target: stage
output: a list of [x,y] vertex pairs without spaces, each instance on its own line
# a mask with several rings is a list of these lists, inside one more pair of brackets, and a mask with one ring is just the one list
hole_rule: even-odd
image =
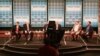
[[[16,54],[17,56],[22,55],[24,55],[29,56],[27,55],[33,56],[31,55],[37,56],[38,49],[44,45],[43,43],[43,39],[38,37],[39,36],[34,36],[32,41],[27,41],[26,42],[25,37],[21,37],[19,41],[16,42],[14,37],[9,36],[7,37],[0,37],[0,54],[3,56],[12,56]],[[89,39],[89,42],[83,41],[85,40],[81,38],[81,37],[77,39],[79,40],[74,41],[73,42],[70,36],[65,37],[67,36],[65,34],[64,36],[60,43],[61,44],[59,48],[60,56],[64,56],[68,55],[71,56],[69,55],[74,56],[90,56],[88,55],[96,56],[94,55],[96,52],[96,55],[100,54],[98,53],[100,50],[100,37],[98,36],[94,38]],[[74,54],[76,55],[73,55]]]

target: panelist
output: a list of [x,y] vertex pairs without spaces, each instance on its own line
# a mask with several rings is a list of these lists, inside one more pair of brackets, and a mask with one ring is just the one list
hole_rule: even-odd
[[[25,24],[23,26],[23,32],[26,38],[26,41],[32,41],[33,37],[33,32],[31,30],[31,24],[30,26],[29,22],[25,22]],[[30,36],[30,37],[27,36],[31,35]]]
[[93,33],[93,29],[91,25],[91,21],[88,21],[86,29],[86,36],[90,36],[91,39]]
[[17,23],[16,21],[16,26],[15,24],[12,28],[12,35],[15,35],[16,37],[16,41],[18,41],[20,39],[21,35],[20,30],[21,32],[21,28],[18,21]]
[[82,36],[84,39],[84,40],[88,42],[88,39],[91,38],[92,38],[93,32],[93,27],[91,25],[91,21],[88,21],[87,24],[85,31],[82,35]]
[[71,31],[71,34],[73,38],[73,40],[77,40],[77,38],[81,32],[82,28],[81,23],[80,25],[80,21],[76,21]]

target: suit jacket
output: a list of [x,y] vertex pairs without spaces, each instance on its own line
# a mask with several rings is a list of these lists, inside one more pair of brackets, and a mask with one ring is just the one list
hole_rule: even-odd
[[88,33],[88,35],[92,35],[93,34],[93,30],[92,26],[87,26],[86,29],[86,33]]
[[[16,31],[16,27],[18,26],[14,25],[12,28],[12,32],[15,32]],[[19,25],[18,31],[21,31],[21,27]]]
[[[27,25],[25,23],[23,26],[23,30],[27,30]],[[31,25],[29,23],[29,30],[31,30]]]

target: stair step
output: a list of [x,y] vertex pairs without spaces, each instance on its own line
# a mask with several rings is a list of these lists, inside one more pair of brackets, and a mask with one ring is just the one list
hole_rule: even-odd
[[5,49],[18,51],[21,52],[19,51],[24,52],[28,52],[37,53],[38,51],[38,49],[36,48],[27,48],[17,47],[9,46],[5,46]]
[[87,50],[83,49],[81,50],[79,50],[67,52],[63,52],[62,54],[72,54],[84,52]]
[[81,46],[79,47],[75,47],[67,49],[63,48],[62,48],[58,51],[63,52],[67,52],[79,50],[87,48],[85,46]]
[[34,53],[31,52],[24,52],[12,50],[4,49],[1,51],[11,54],[23,55],[32,55],[37,56],[39,54],[37,53],[32,52]]

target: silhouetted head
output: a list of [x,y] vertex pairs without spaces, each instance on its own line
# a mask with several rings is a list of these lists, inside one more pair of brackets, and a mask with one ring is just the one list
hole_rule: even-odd
[[49,21],[48,28],[49,29],[55,30],[56,29],[56,25],[55,21]]

